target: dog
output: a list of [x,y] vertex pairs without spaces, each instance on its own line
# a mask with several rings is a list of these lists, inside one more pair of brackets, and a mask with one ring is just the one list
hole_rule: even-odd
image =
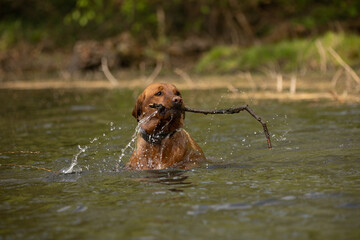
[[[170,168],[189,169],[197,166],[206,160],[205,156],[202,150],[190,135],[183,129],[185,116],[184,103],[180,93],[174,85],[166,83],[153,83],[146,87],[144,91],[139,96],[133,109],[132,114],[138,121],[139,131],[134,150],[126,166],[127,169],[136,170],[163,169]],[[160,110],[150,106],[152,104],[160,104],[163,106]]]

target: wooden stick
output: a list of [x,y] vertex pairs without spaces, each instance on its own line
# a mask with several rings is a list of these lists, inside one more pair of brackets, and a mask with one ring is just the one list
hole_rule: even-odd
[[158,60],[155,68],[151,74],[146,80],[146,83],[152,83],[157,76],[158,76],[161,71],[163,66],[163,62],[159,60]]
[[175,68],[174,71],[174,72],[186,81],[189,85],[193,85],[193,81],[187,73],[179,68]]
[[326,73],[327,69],[327,67],[326,52],[320,40],[318,38],[315,43],[316,46],[319,54],[320,56],[320,68],[323,73]]
[[[246,111],[258,121],[260,122],[263,127],[265,136],[266,136],[268,148],[272,149],[271,141],[270,139],[270,135],[265,121],[264,121],[251,110],[248,105],[243,105],[238,107],[225,109],[215,110],[203,110],[193,109],[186,107],[182,111],[197,113],[201,113],[206,115],[209,114],[231,114],[238,113],[245,110]],[[149,105],[151,108],[155,108],[159,111],[161,112],[162,110],[167,109],[161,104],[156,104],[154,103]]]
[[296,92],[296,82],[297,80],[295,76],[293,76],[291,77],[290,88],[290,94],[295,94]]
[[337,54],[333,48],[329,47],[328,50],[330,53],[338,62],[351,76],[359,85],[360,83],[360,79],[359,77],[353,69]]
[[117,79],[112,75],[108,67],[108,62],[106,57],[102,57],[101,62],[101,68],[104,73],[106,77],[110,82],[111,84],[115,86],[119,85],[119,83]]
[[341,69],[337,70],[337,71],[333,77],[331,83],[332,88],[335,89],[336,85],[338,80],[342,74],[344,70],[342,69]]
[[277,74],[276,76],[277,84],[277,92],[282,92],[283,88],[283,78],[281,74]]
[[344,102],[339,96],[336,92],[335,90],[331,90],[330,92],[334,99],[340,103],[341,104],[345,103]]

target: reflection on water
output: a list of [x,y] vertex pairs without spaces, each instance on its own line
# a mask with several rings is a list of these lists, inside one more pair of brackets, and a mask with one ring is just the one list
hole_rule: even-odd
[[[310,103],[262,102],[256,105],[249,102],[252,109],[266,120],[272,137],[273,149],[268,151],[260,125],[245,113],[223,116],[206,116],[187,113],[185,128],[203,149],[209,162],[205,166],[191,170],[126,171],[122,168],[131,154],[131,148],[121,151],[130,142],[137,122],[131,115],[134,99],[131,91],[106,90],[88,91],[1,91],[0,95],[0,124],[0,239],[208,239],[358,239],[360,235],[360,120],[359,106],[353,105],[338,106],[327,102]],[[219,101],[215,99],[215,93],[210,91],[184,91],[183,96],[188,106],[206,109],[223,108],[244,104],[224,97]],[[71,174],[50,173],[40,168],[58,171],[73,165],[75,156],[80,170]],[[122,153],[120,168],[116,171]]]
[[43,178],[43,181],[46,182],[75,182],[81,177],[81,173],[79,172],[74,172],[70,173],[66,173],[68,174],[60,173],[54,173]]
[[141,177],[140,178],[136,178],[135,180],[146,183],[155,183],[167,186],[169,191],[178,192],[183,192],[183,188],[193,187],[192,183],[188,179],[189,177],[185,175],[187,171],[186,170],[174,169],[169,169],[167,170],[148,170],[144,171],[145,174]]

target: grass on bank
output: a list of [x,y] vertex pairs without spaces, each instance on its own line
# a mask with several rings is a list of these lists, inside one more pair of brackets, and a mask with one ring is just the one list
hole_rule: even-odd
[[287,40],[271,44],[256,45],[252,47],[246,48],[235,46],[217,46],[205,53],[196,66],[195,71],[199,73],[213,72],[214,73],[231,73],[241,71],[262,71],[264,68],[276,71],[297,71],[305,69],[310,70],[320,70],[321,65],[325,63],[328,68],[339,65],[326,50],[331,47],[351,66],[355,68],[360,68],[360,36],[351,34],[337,33],[330,32],[316,39],[303,39]]

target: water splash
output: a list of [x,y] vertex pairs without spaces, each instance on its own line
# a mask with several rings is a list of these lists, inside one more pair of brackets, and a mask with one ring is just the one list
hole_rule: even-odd
[[[89,165],[87,165],[80,167],[78,164],[79,156],[83,153],[88,152],[87,156],[92,156],[90,155],[97,156],[98,154],[98,148],[100,145],[103,146],[105,140],[105,144],[106,146],[106,142],[112,140],[111,135],[106,133],[102,133],[101,135],[93,138],[89,140],[89,144],[87,146],[83,147],[82,148],[79,144],[78,146],[79,150],[73,157],[71,161],[70,167],[66,167],[60,170],[60,173],[65,174],[78,173],[82,172],[84,166],[88,171],[90,169]],[[121,127],[116,127],[114,123],[110,121],[109,126],[110,124],[110,132],[114,132],[116,130],[121,130]],[[103,159],[102,163],[98,163],[94,164],[99,167],[101,167],[104,162],[106,166],[107,162],[106,159]],[[110,151],[110,148],[106,148],[107,151]],[[85,159],[84,161],[85,163],[89,160]],[[94,157],[90,157],[90,159],[95,159]],[[103,170],[99,170],[100,172]]]
[[132,144],[136,142],[135,141],[137,138],[137,133],[138,133],[140,129],[139,124],[135,129],[135,131],[131,138],[130,142],[122,149],[121,150],[121,155],[119,157],[118,164],[119,166],[122,161],[122,158],[125,156],[126,152],[127,149],[129,148],[134,149],[134,147],[132,147]]
[[290,141],[287,137],[289,132],[293,129],[288,125],[288,118],[286,114],[285,114],[282,116],[278,114],[276,114],[272,119],[274,120],[280,125],[284,127],[280,130],[276,130],[278,129],[273,130],[271,137],[273,139],[277,142]]
[[[207,136],[210,136],[212,129],[215,116],[216,115],[211,115],[208,128],[207,127],[207,132],[208,132]],[[220,97],[220,98],[217,102],[214,109],[217,110],[221,102],[223,101],[225,94],[222,94]],[[205,140],[204,145],[206,145],[208,141]]]
[[71,163],[70,167],[66,167],[60,170],[60,173],[67,174],[74,173],[78,173],[82,172],[82,168],[79,166],[77,166],[78,160],[78,158],[80,154],[85,152],[88,148],[86,145],[83,149],[79,144],[78,147],[80,151],[76,154],[74,156]]
[[[78,145],[79,150],[73,157],[70,166],[64,168],[60,170],[60,173],[65,174],[77,173],[81,173],[84,167],[89,171],[89,165],[80,167],[78,163],[79,156],[83,153],[88,152],[87,157],[93,160],[97,160],[97,162],[93,165],[97,166],[98,170],[101,172],[108,170],[110,168],[113,170],[113,163],[114,165],[113,159],[108,159],[104,158],[101,162],[98,161],[99,151],[99,146],[104,147],[109,142],[113,140],[110,133],[103,133],[99,136],[95,137],[90,140],[88,145],[83,147]],[[121,153],[116,164],[115,169],[119,170],[121,162],[126,154],[128,149],[134,150],[133,146],[137,137],[138,133],[140,130],[140,126],[144,123],[148,122],[157,112],[157,110],[151,114],[140,121],[139,122],[135,129],[135,131],[131,138],[130,142],[122,149],[121,148]],[[113,132],[118,129],[121,130],[121,126],[117,128],[113,122],[110,122],[110,132]],[[106,151],[110,151],[110,147],[106,147]],[[87,159],[82,160],[86,163],[89,160]],[[110,161],[112,166],[112,167],[109,167]],[[117,155],[116,153],[112,155]]]
[[121,150],[121,154],[119,157],[119,159],[116,168],[118,170],[120,165],[122,161],[124,156],[126,155],[126,151],[130,148],[132,150],[134,150],[135,146],[134,147],[132,145],[134,144],[135,145],[135,142],[137,138],[138,133],[140,130],[140,126],[145,123],[146,123],[154,116],[159,112],[156,110],[151,114],[138,122],[138,125],[137,125],[129,143],[122,149]]

